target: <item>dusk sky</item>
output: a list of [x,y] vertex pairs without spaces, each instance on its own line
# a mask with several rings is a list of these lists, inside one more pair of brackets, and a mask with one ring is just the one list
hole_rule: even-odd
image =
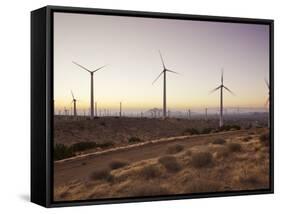
[[153,85],[153,81],[163,70],[158,50],[161,51],[167,68],[180,73],[179,75],[167,73],[167,109],[176,110],[192,108],[219,107],[219,91],[209,95],[209,91],[216,87],[220,84],[221,69],[224,68],[224,81],[226,86],[234,92],[236,97],[225,91],[224,95],[224,105],[228,107],[246,107],[263,108],[268,95],[268,91],[263,79],[269,79],[269,26],[263,25],[210,22],[178,20],[142,18],[62,13],[54,13],[54,96],[56,109],[70,108],[72,89],[77,99],[77,109],[84,109],[89,108],[90,98],[90,74],[73,64],[72,60],[77,62],[90,70],[93,70],[104,65],[108,65],[94,74],[94,98],[100,108],[117,109],[121,100],[125,110],[146,110],[154,107],[162,108],[163,96],[163,76]]

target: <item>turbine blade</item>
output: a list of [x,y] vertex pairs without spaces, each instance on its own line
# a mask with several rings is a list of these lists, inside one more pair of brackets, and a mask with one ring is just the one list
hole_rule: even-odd
[[267,98],[267,99],[264,106],[266,107],[267,106],[269,102],[269,98]]
[[77,63],[73,61],[71,62],[83,69],[91,73],[92,72],[88,69]]
[[173,71],[169,69],[166,69],[166,71],[177,74],[180,74],[177,72]]
[[159,52],[162,63],[164,70],[165,68],[165,66],[163,58],[161,53],[159,49]]
[[74,100],[74,95],[71,89],[71,92],[73,100]]
[[235,95],[235,93],[233,92],[225,86],[222,86],[233,95]]
[[265,82],[269,90],[269,83],[267,79],[264,79]]
[[221,88],[221,86],[219,86],[209,92],[209,94],[210,94]]
[[95,72],[105,67],[106,66],[108,65],[103,65],[105,66],[102,66],[92,72]]
[[153,84],[158,80],[163,73],[165,71],[162,71],[152,83]]
[[223,79],[224,69],[222,67],[221,72],[221,83],[223,86]]

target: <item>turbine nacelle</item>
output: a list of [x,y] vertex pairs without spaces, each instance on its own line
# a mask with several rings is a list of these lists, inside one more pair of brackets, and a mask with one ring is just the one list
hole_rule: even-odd
[[87,71],[92,75],[94,75],[92,74],[103,68],[107,66],[107,65],[102,66],[94,70],[90,70],[81,65],[74,61],[72,61],[72,63],[83,69]]
[[163,70],[152,83],[153,84],[159,79],[161,75],[167,72],[178,74],[180,74],[176,72],[166,68],[162,55],[160,51],[159,52],[159,53],[161,60],[163,68]]

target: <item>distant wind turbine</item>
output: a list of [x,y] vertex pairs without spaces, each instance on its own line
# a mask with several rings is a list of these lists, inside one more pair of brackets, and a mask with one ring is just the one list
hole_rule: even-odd
[[92,120],[94,117],[94,80],[93,80],[94,78],[93,77],[94,73],[101,69],[105,67],[106,65],[103,66],[91,71],[91,70],[88,69],[77,63],[73,61],[74,64],[83,69],[89,72],[90,73],[91,81],[91,87],[90,91],[91,95],[91,106],[90,115]]
[[[269,83],[265,78],[265,82],[268,89],[268,97],[266,101],[265,106],[267,106],[270,102],[270,87]],[[270,118],[268,114],[268,128],[270,128]]]
[[119,105],[119,117],[122,117],[122,102],[120,102]]
[[235,94],[228,88],[224,85],[223,80],[223,70],[222,68],[221,77],[221,85],[220,85],[211,91],[209,92],[212,93],[220,89],[220,114],[219,127],[222,127],[223,125],[223,89],[227,90],[229,92],[233,95]]
[[269,82],[265,79],[264,78],[265,82],[265,83],[268,89],[268,97],[266,101],[265,105],[266,107],[269,103],[269,99],[270,95],[269,91],[270,89]]
[[64,114],[65,116],[68,115],[68,109],[67,111],[66,107],[64,107]]
[[163,117],[165,120],[166,116],[166,112],[167,114],[166,109],[166,72],[168,72],[178,74],[178,73],[166,68],[165,64],[160,51],[159,50],[160,57],[162,62],[163,70],[153,82],[152,84],[153,84],[159,79],[162,74],[163,74]]
[[77,116],[76,101],[77,101],[74,96],[73,92],[71,90],[72,100],[73,106],[74,116]]

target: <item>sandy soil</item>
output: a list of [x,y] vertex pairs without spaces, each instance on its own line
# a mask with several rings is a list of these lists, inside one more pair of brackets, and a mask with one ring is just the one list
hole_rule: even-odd
[[[156,143],[149,143],[139,146],[106,152],[102,154],[95,154],[84,157],[77,157],[71,160],[54,162],[54,199],[58,201],[63,200],[78,200],[99,198],[126,197],[152,195],[165,195],[187,193],[220,191],[250,189],[259,189],[268,188],[269,182],[269,158],[268,143],[260,141],[260,135],[267,131],[264,129],[252,129],[223,133],[219,133],[202,136],[194,136],[184,139],[178,140],[160,141]],[[223,143],[213,143],[217,138],[225,140]]]

